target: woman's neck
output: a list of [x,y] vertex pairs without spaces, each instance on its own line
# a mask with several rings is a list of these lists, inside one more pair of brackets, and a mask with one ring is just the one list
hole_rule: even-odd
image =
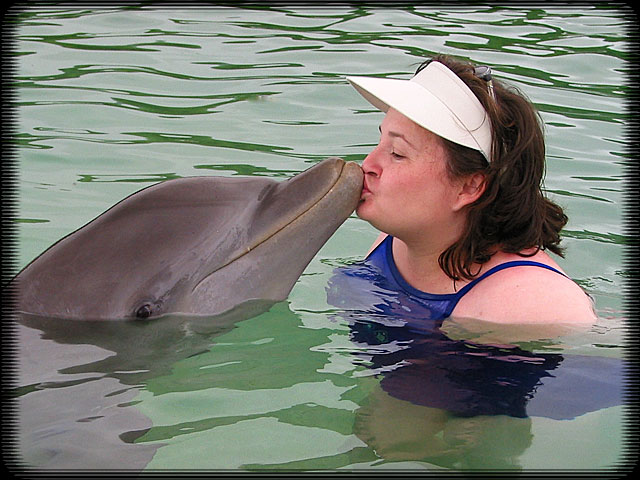
[[455,292],[455,287],[460,288],[461,282],[454,286],[453,280],[444,273],[439,264],[439,257],[448,247],[456,241],[459,236],[451,236],[439,235],[437,239],[431,241],[425,236],[418,241],[405,238],[394,238],[393,247],[393,255],[396,266],[403,277],[413,287],[423,291],[436,294],[451,293]]

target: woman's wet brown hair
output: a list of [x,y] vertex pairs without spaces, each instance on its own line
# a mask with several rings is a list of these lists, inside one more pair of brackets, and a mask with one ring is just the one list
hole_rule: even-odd
[[490,93],[487,81],[475,75],[475,65],[444,55],[439,55],[423,63],[418,69],[417,73],[432,61],[443,63],[465,82],[483,105],[491,121],[493,134],[491,162],[487,161],[479,151],[442,139],[449,156],[448,173],[451,178],[459,178],[478,172],[485,173],[486,188],[479,199],[467,207],[467,225],[463,235],[440,255],[439,263],[444,272],[454,280],[471,279],[479,272],[473,271],[474,265],[487,262],[496,251],[521,254],[522,250],[534,249],[532,255],[541,249],[563,255],[560,232],[568,220],[562,208],[547,198],[542,189],[545,170],[545,146],[542,120],[532,103],[517,89],[493,79],[494,98]]

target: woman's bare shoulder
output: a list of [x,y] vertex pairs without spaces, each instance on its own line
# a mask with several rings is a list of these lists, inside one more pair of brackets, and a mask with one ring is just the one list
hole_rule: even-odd
[[[504,323],[559,323],[592,325],[596,319],[592,300],[574,281],[553,271],[544,268],[528,266],[518,266],[502,270],[482,280],[463,297],[453,313],[457,315]],[[544,252],[540,252],[525,259],[545,264],[562,271],[555,261]],[[487,271],[490,267],[512,260],[524,258],[517,255],[501,254],[482,270]]]

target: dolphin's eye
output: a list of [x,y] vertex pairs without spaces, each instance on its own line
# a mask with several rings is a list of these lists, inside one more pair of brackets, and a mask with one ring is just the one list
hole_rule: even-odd
[[136,312],[136,317],[139,318],[147,318],[151,316],[152,312],[152,306],[148,304],[145,304],[138,308]]

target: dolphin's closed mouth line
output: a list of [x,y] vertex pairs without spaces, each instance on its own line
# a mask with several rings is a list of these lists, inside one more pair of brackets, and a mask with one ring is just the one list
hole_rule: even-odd
[[333,183],[321,197],[315,202],[290,221],[274,232],[256,243],[253,247],[249,247],[242,253],[229,259],[228,261],[205,276],[195,284],[191,292],[193,293],[198,287],[203,282],[209,277],[228,265],[247,254],[252,250],[258,247],[296,221],[308,212],[318,204],[331,192],[342,177],[346,166],[346,162],[343,162],[340,172]]

